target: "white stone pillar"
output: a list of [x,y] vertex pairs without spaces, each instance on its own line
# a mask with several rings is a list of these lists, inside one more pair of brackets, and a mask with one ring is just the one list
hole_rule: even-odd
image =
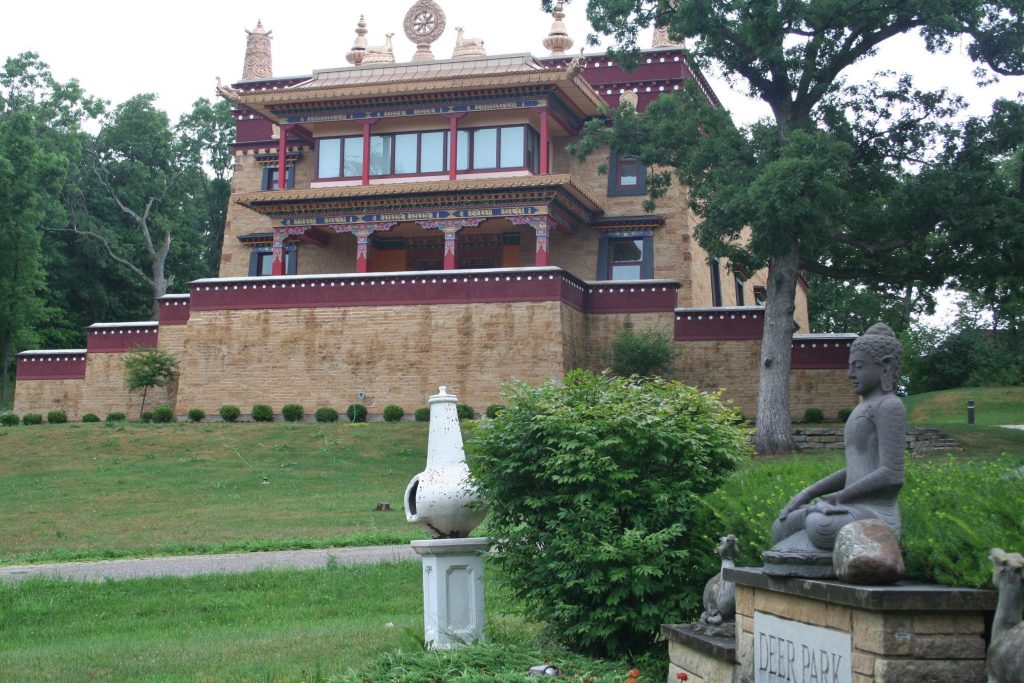
[[483,640],[485,620],[484,609],[483,556],[490,544],[488,538],[457,538],[449,539],[415,540],[411,542],[412,549],[422,557],[424,605],[424,638],[431,649],[448,649]]

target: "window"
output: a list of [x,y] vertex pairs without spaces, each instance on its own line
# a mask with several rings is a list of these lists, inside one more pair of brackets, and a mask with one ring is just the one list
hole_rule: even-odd
[[626,156],[621,156],[613,151],[609,161],[609,177],[608,196],[623,196],[642,195],[646,194],[646,170],[637,158]]
[[[266,191],[279,189],[278,184],[279,171],[278,166],[264,166],[261,188]],[[294,165],[290,164],[286,166],[286,189],[294,189]]]
[[341,176],[341,152],[343,139],[339,138],[332,139],[323,139],[318,142],[318,178],[332,178]]
[[473,131],[473,169],[492,169],[497,168],[498,162],[497,149],[497,142],[498,128],[486,128]]
[[[273,276],[273,250],[271,246],[254,247],[250,256],[249,277]],[[286,244],[285,248],[285,275],[297,275],[297,252],[295,244]]]
[[[375,176],[390,175],[392,171],[392,144],[393,136],[370,136],[370,175]],[[362,175],[361,167],[358,175]],[[349,171],[346,164],[346,172]]]
[[710,271],[712,307],[720,307],[723,305],[722,300],[722,295],[719,260],[715,259],[710,262]]
[[437,173],[446,171],[448,167],[446,149],[447,132],[429,132],[420,134],[420,173]]
[[653,238],[641,232],[635,233],[613,233],[602,237],[599,246],[597,280],[628,280],[649,279],[653,277]]
[[753,291],[755,305],[764,306],[766,302],[767,296],[767,289],[762,286],[754,286]]
[[735,286],[736,306],[745,306],[744,291],[744,287],[746,280],[740,274],[736,273],[735,276]]

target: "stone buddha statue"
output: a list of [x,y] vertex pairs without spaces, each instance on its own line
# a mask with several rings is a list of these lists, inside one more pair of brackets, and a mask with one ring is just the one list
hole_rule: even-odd
[[839,531],[848,523],[859,520],[879,519],[898,531],[901,523],[897,498],[904,481],[904,457],[906,426],[906,412],[901,400],[894,393],[901,366],[902,348],[893,331],[885,324],[876,324],[851,344],[848,375],[862,400],[849,416],[844,429],[845,451],[845,468],[818,481],[796,494],[782,510],[772,528],[773,548],[763,554],[765,574],[780,576],[798,576],[808,578],[835,578],[832,551]]

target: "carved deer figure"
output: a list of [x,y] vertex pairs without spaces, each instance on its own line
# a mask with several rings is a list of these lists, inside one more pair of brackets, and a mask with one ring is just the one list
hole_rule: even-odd
[[706,584],[703,595],[704,610],[700,618],[701,623],[712,625],[718,625],[734,619],[736,607],[735,602],[735,583],[723,580],[722,569],[735,567],[734,559],[739,555],[738,541],[736,536],[730,534],[721,538],[716,552],[722,559],[721,568],[718,574],[710,579]]
[[386,33],[386,40],[384,45],[374,46],[368,46],[366,49],[366,54],[389,55],[393,54],[392,39],[394,33]]
[[456,27],[457,34],[456,47],[482,47],[484,43],[482,39],[478,38],[464,38],[464,27]]
[[991,640],[988,652],[988,683],[1024,683],[1024,623],[1022,619],[1022,584],[1024,580],[1024,556],[1018,553],[1008,553],[998,548],[993,548],[988,557],[994,564],[993,582],[997,588],[999,597],[992,628]]

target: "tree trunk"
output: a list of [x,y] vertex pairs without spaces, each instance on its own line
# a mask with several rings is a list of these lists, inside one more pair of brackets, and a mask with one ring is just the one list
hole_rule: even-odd
[[139,418],[141,421],[144,413],[144,408],[148,391],[148,386],[144,386],[144,392],[140,410]]
[[2,355],[2,366],[0,378],[0,404],[6,404],[9,399],[8,392],[9,370],[12,344],[9,341],[3,344]]
[[770,455],[792,453],[796,448],[792,437],[789,411],[790,401],[790,373],[794,327],[795,295],[799,271],[799,247],[795,243],[787,253],[770,258],[768,269],[768,280],[764,327],[761,347],[758,404],[756,423],[755,445],[759,455]]

